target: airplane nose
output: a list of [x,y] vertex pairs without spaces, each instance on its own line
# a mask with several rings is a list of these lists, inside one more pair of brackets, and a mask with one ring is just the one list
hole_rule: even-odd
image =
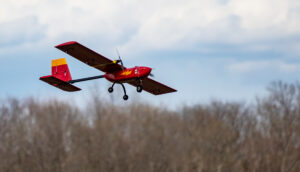
[[145,71],[146,75],[149,75],[151,73],[152,69],[153,68],[145,67]]
[[144,67],[140,67],[139,69],[140,73],[139,71],[140,76],[145,77],[147,77],[149,74],[150,76],[150,74],[152,70],[152,68],[146,67],[142,66]]

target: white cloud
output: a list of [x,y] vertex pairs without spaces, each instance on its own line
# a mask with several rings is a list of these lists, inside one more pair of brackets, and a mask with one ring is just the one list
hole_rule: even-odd
[[[135,47],[155,49],[178,48],[184,48],[196,45],[199,43],[218,43],[241,44],[246,44],[252,49],[256,48],[258,43],[269,44],[275,40],[285,38],[292,35],[299,35],[300,31],[300,21],[298,20],[300,12],[300,5],[298,1],[275,0],[230,0],[226,3],[218,3],[218,1],[208,1],[190,0],[183,4],[175,4],[159,10],[149,17],[139,28],[137,34],[133,36],[131,40],[124,45],[131,48]],[[270,49],[275,45],[261,45],[259,48]]]
[[35,41],[42,38],[41,37],[43,36],[42,30],[43,32],[43,27],[38,23],[36,18],[34,17],[27,17],[25,18],[17,19],[0,24],[0,45],[5,45],[10,46],[8,45],[18,44],[18,42],[21,42],[26,40],[31,41]]
[[287,62],[276,60],[265,60],[263,61],[251,61],[237,62],[230,64],[227,68],[230,72],[237,73],[246,73],[255,72],[263,70],[272,70],[280,72],[284,72],[288,73],[295,72],[299,72],[300,70],[300,64],[287,63]]
[[[110,41],[113,44],[121,46],[122,52],[164,49],[185,49],[189,47],[197,47],[198,43],[207,44],[213,43],[238,44],[236,45],[245,44],[245,48],[254,49],[256,47],[268,49],[274,48],[274,44],[269,43],[275,40],[279,40],[277,44],[280,44],[280,39],[300,35],[300,0],[229,0],[225,1],[215,0],[155,0],[151,1],[139,0],[127,0],[123,1],[115,0],[92,0],[88,1],[78,0],[43,0],[45,1],[33,0],[20,1],[18,0],[0,0],[0,26],[15,21],[26,20],[29,18],[36,18],[37,24],[31,27],[42,29],[41,32],[45,34],[43,40],[39,40],[25,39],[24,42],[35,42],[38,44],[55,40],[64,40],[64,38],[72,38],[76,39],[81,38]],[[28,27],[20,27],[9,30],[20,34],[20,30],[32,30]],[[278,46],[276,44],[275,48],[285,49],[293,45]]]

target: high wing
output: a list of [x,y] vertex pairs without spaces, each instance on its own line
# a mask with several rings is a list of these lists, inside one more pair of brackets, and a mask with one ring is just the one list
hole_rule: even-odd
[[[143,80],[142,78],[142,82],[143,90],[144,90],[152,94],[157,95],[169,93],[178,91],[165,85],[149,78],[144,78]],[[127,83],[134,86],[138,86],[139,83],[136,81],[131,81]]]
[[113,61],[107,58],[84,46],[77,42],[73,41],[69,42],[68,42],[55,46],[55,47],[68,54],[88,65],[95,68],[100,70],[104,72],[108,72],[109,73],[118,71],[122,70],[122,69],[121,65],[117,64],[116,61]]

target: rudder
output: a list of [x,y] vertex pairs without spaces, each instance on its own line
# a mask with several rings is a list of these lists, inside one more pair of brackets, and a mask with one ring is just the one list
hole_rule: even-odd
[[71,74],[69,69],[65,58],[62,58],[58,59],[52,60],[52,76],[54,76],[59,79],[66,82],[72,80]]

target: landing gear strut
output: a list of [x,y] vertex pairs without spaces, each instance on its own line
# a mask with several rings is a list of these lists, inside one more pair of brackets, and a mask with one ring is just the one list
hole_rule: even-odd
[[143,89],[142,82],[141,78],[139,81],[138,79],[139,84],[137,86],[137,92],[141,93]]
[[126,100],[128,100],[128,95],[126,95],[126,91],[125,87],[123,83],[120,83],[122,86],[124,93],[123,99]]
[[[123,83],[117,83],[120,84],[122,86],[124,93],[123,99],[126,100],[128,100],[129,97],[128,96],[126,93],[126,89]],[[113,92],[113,88],[115,84],[114,82],[112,86],[108,88],[108,92],[111,93]]]
[[112,86],[108,88],[108,92],[111,93],[113,92],[113,88],[115,84],[114,82]]

